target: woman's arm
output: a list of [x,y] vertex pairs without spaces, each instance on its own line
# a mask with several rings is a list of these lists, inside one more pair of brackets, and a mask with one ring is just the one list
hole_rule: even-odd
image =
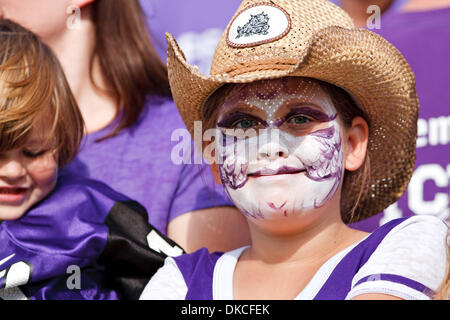
[[223,206],[199,210],[183,214],[173,219],[168,225],[167,233],[169,238],[176,242],[188,253],[193,252],[201,248],[206,247],[211,252],[219,251],[226,252],[250,244],[250,237],[247,222],[245,218],[236,208]]

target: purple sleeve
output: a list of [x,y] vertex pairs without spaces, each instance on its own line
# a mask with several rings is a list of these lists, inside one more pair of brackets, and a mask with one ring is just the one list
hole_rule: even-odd
[[[55,298],[55,295],[47,295],[55,287],[44,284],[49,280],[56,281],[66,275],[68,266],[75,266],[82,269],[93,263],[103,251],[107,240],[108,230],[104,222],[106,215],[117,200],[123,198],[111,199],[107,190],[100,189],[96,182],[82,184],[76,179],[68,179],[60,176],[57,186],[51,195],[31,209],[19,220],[3,222],[0,227],[0,288],[4,289],[1,293],[3,299],[7,299],[11,292],[21,293],[27,298],[33,299],[42,294],[48,298]],[[38,290],[31,289],[36,283],[41,283]]]
[[[55,190],[43,201],[31,209],[19,220],[2,222],[0,226],[0,299],[45,299],[130,299],[137,298],[148,280],[163,263],[166,256],[164,249],[177,245],[159,233],[156,242],[149,239],[148,235],[158,232],[148,222],[147,212],[142,206],[97,181],[71,176],[60,176]],[[68,284],[71,280],[71,274],[78,273],[80,277],[78,288],[71,288]]]
[[183,277],[188,289],[185,300],[213,300],[212,291],[213,293],[213,278],[215,266],[217,261],[223,254],[223,252],[219,252],[209,253],[205,247],[190,254],[185,254],[174,258],[174,260]]
[[106,243],[108,230],[104,223],[105,218],[115,201],[87,184],[81,185],[75,180],[66,180],[60,177],[55,191],[42,202],[31,209],[19,220],[3,222],[0,228],[0,248],[1,258],[12,255],[14,256],[8,261],[9,265],[18,261],[26,261],[34,267],[33,280],[37,281],[45,279],[53,275],[65,273],[68,265],[86,266],[88,262],[100,255]]

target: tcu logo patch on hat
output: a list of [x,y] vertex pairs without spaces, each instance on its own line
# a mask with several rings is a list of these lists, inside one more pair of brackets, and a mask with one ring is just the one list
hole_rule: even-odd
[[227,44],[233,47],[248,47],[270,42],[280,39],[289,32],[291,25],[290,17],[286,11],[277,5],[270,3],[259,3],[245,9],[238,14],[231,23],[227,36]]

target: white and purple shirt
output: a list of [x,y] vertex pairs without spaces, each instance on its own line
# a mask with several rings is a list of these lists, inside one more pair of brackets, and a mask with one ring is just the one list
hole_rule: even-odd
[[[391,221],[380,227],[364,239],[348,247],[335,255],[321,266],[303,290],[296,296],[296,300],[336,300],[351,299],[359,295],[369,293],[379,293],[392,295],[404,299],[430,299],[444,279],[447,259],[446,254],[446,237],[448,229],[444,222],[434,216],[416,216]],[[233,275],[236,264],[245,247],[226,253],[210,253],[205,249],[174,258],[167,258],[163,267],[157,271],[144,290],[140,299],[211,300],[233,300]]]

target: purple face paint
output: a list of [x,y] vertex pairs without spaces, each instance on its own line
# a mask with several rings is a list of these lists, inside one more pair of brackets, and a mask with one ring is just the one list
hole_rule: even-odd
[[275,203],[269,202],[267,203],[269,207],[275,210],[278,210],[283,208],[287,202],[287,199],[285,202],[278,207],[274,204]]
[[310,134],[312,136],[324,139],[328,139],[332,138],[335,133],[335,128],[333,127],[328,127],[330,128],[322,129],[318,130]]
[[243,121],[247,121],[252,123],[252,127],[257,127],[259,124],[259,126],[268,127],[268,126],[267,122],[254,115],[247,113],[237,111],[231,113],[227,115],[224,119],[217,123],[218,128],[235,129],[241,129],[236,125]]
[[300,108],[296,108],[292,109],[287,115],[276,121],[276,126],[279,127],[287,121],[292,118],[301,116],[310,118],[311,119],[318,122],[329,122],[333,120],[337,117],[337,114],[330,116],[325,113],[313,108],[309,107],[298,107]]
[[[239,100],[231,91],[230,98],[226,100],[219,113],[218,126],[223,129],[243,128],[248,131],[255,131],[247,137],[223,130],[222,144],[218,146],[224,163],[219,166],[223,183],[230,197],[241,211],[246,215],[253,218],[269,218],[277,215],[288,217],[301,211],[321,207],[333,197],[341,181],[343,170],[342,144],[336,111],[329,98],[316,82],[302,79],[280,79],[245,85],[245,92],[237,90],[240,97],[245,96],[245,100]],[[233,105],[243,106],[248,105],[250,109],[259,107],[258,115],[265,113],[266,117],[256,116],[254,112],[233,111]],[[279,107],[291,105],[293,100],[304,106],[285,108],[284,114],[278,111]]]
[[335,125],[330,128],[319,130],[309,135],[316,139],[321,145],[319,159],[311,166],[307,166],[307,177],[314,181],[321,182],[321,181],[330,180],[334,181],[333,185],[326,196],[319,202],[314,202],[314,207],[317,208],[321,206],[329,200],[333,196],[339,185],[343,172],[342,147],[340,138],[336,133]]

